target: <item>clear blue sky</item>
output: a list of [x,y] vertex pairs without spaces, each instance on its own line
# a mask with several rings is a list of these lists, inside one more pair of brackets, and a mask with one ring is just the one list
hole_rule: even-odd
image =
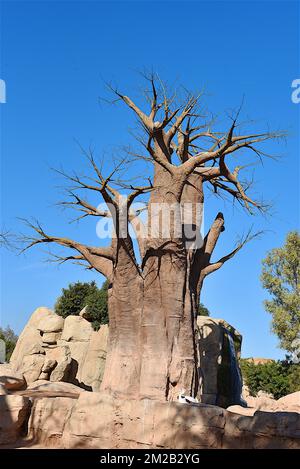
[[[206,87],[206,105],[221,117],[228,109],[238,106],[245,94],[244,117],[256,120],[256,129],[287,129],[290,135],[285,144],[272,143],[266,147],[269,152],[284,155],[278,163],[267,159],[265,165],[256,169],[256,192],[274,204],[269,218],[247,216],[218,200],[210,198],[205,212],[207,224],[222,209],[226,217],[226,229],[216,255],[225,253],[232,248],[238,235],[253,224],[255,228],[268,230],[262,238],[251,243],[233,260],[206,281],[202,300],[215,317],[222,317],[240,330],[244,338],[243,355],[279,358],[285,354],[276,347],[277,339],[270,332],[270,316],[264,311],[262,302],[266,295],[259,283],[261,260],[269,249],[282,244],[287,232],[299,226],[299,149],[298,142],[299,106],[291,102],[291,81],[299,77],[299,3],[286,1],[246,2],[169,2],[101,2],[93,1],[39,2],[2,2],[1,49],[1,77],[7,83],[7,104],[1,104],[2,225],[14,231],[20,231],[20,224],[16,218],[35,216],[54,234],[65,234],[90,243],[97,243],[94,220],[80,225],[68,225],[64,213],[53,204],[62,197],[57,188],[62,182],[48,169],[63,164],[66,169],[84,167],[75,139],[85,146],[92,143],[100,154],[106,151],[107,159],[115,145],[127,144],[128,138],[127,129],[133,122],[132,117],[124,107],[99,105],[98,99],[103,93],[103,80],[114,80],[122,90],[135,95],[141,84],[141,77],[136,71],[152,67],[166,80],[177,81],[192,89]],[[18,257],[13,252],[2,252],[1,325],[9,324],[19,333],[34,309],[41,305],[52,307],[62,288],[72,281],[95,279],[97,275],[72,265],[60,267],[44,263],[45,254],[38,248]],[[99,285],[104,280],[98,277]]]

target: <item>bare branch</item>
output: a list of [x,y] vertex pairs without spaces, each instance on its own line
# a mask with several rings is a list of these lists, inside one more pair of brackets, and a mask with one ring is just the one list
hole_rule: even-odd
[[[184,107],[183,111],[181,113],[177,118],[175,122],[168,131],[166,135],[166,142],[169,146],[176,133],[182,124],[185,119],[189,116],[191,112],[198,102],[200,98],[203,93],[201,93],[196,96],[193,96],[188,99],[188,101]],[[177,109],[173,117],[178,113],[179,109]]]
[[81,256],[95,269],[107,276],[109,275],[112,267],[112,262],[114,259],[114,253],[112,247],[103,248],[99,247],[88,246],[68,238],[51,236],[46,233],[38,221],[34,224],[27,220],[23,220],[24,223],[37,233],[38,236],[29,236],[23,235],[22,240],[26,245],[20,252],[24,252],[37,244],[54,243],[74,250],[80,253]]
[[205,277],[211,273],[221,268],[224,264],[226,262],[230,259],[234,257],[245,245],[246,244],[252,240],[260,236],[263,232],[264,231],[260,231],[252,235],[251,234],[251,229],[247,234],[244,239],[240,241],[235,249],[234,249],[229,253],[218,260],[217,262],[211,263],[204,268],[201,273],[201,277]]
[[145,127],[151,132],[153,131],[153,124],[154,126],[153,118],[150,117],[145,114],[130,98],[120,93],[115,89],[113,87],[109,86],[110,90],[118,96],[129,108],[133,110]]

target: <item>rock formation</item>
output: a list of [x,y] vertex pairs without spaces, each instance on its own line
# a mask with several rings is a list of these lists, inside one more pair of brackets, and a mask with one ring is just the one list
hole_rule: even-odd
[[241,404],[242,379],[238,361],[241,350],[242,337],[240,333],[225,321],[221,319],[215,319],[203,316],[198,316],[197,321],[199,335],[198,348],[199,352],[200,380],[200,387],[199,398],[202,403],[217,405],[225,408],[234,404]]
[[25,380],[23,374],[15,370],[9,365],[5,364],[1,364],[0,367],[0,384],[2,388],[8,391],[9,390],[15,390],[20,389],[25,386]]
[[27,385],[39,380],[48,380],[52,382],[69,382],[88,390],[98,391],[100,387],[105,365],[108,326],[104,325],[98,331],[94,331],[90,322],[82,316],[68,316],[65,320],[46,307],[42,307],[35,310],[21,334],[11,358],[10,365],[15,372],[21,372]]
[[295,412],[300,413],[300,391],[292,393],[277,400],[274,399],[273,396],[262,391],[259,391],[256,397],[250,396],[246,386],[244,386],[243,395],[244,400],[247,404],[247,408],[244,408],[238,405],[229,406],[227,410],[237,413],[245,415],[253,415],[258,410],[270,412]]
[[[241,383],[237,361],[240,353],[242,336],[225,321],[204,317],[198,317],[199,342],[198,346],[201,380],[201,403],[190,404],[149,399],[138,400],[120,399],[104,391],[99,391],[105,363],[108,331],[108,326],[101,326],[99,331],[93,331],[86,309],[80,316],[69,316],[64,320],[46,308],[38,308],[32,315],[17,344],[9,365],[0,365],[0,447],[23,447],[27,445],[42,447],[71,448],[226,448],[300,448],[300,393],[295,393],[275,401],[271,396],[260,393],[256,398],[250,397],[245,387],[243,396],[250,407],[246,408],[236,405],[240,400]],[[223,408],[226,404],[230,405],[227,410]]]
[[[218,407],[204,404],[187,405],[176,402],[164,402],[152,400],[119,400],[104,392],[87,392],[83,390],[76,392],[76,387],[67,383],[56,383],[58,387],[72,386],[71,390],[48,391],[28,390],[26,395],[18,395],[0,396],[0,429],[0,445],[10,444],[14,443],[15,447],[30,445],[30,447],[51,448],[140,448],[202,449],[207,448],[300,448],[300,414],[295,412],[268,412],[256,411],[253,416],[240,415]],[[47,384],[52,387],[52,383]]]
[[[108,325],[103,325],[98,331],[94,331],[88,319],[88,309],[84,308],[79,316],[68,316],[65,320],[47,308],[38,308],[33,314],[21,335],[11,359],[11,365],[18,371],[22,372],[27,384],[40,380],[48,380],[52,382],[69,382],[88,390],[99,391],[104,371],[107,345]],[[200,374],[201,378],[199,400],[204,403],[215,404],[224,407],[234,404],[240,404],[241,381],[238,375],[239,371],[237,363],[234,357],[239,357],[241,346],[242,337],[235,329],[223,320],[199,316],[197,320],[199,335],[199,354]],[[234,346],[233,355],[229,342],[229,337],[233,340]]]
[[29,398],[19,395],[15,395],[0,395],[0,445],[9,444],[13,443],[20,437],[24,435],[25,425],[28,421],[31,406]]

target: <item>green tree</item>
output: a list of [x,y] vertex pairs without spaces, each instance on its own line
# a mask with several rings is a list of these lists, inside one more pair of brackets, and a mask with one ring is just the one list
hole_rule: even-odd
[[200,316],[210,316],[210,311],[202,304],[204,303],[199,303],[198,314]]
[[8,325],[5,329],[1,328],[0,329],[0,339],[4,340],[4,341],[6,345],[6,361],[8,362],[11,356],[16,344],[18,337],[14,332]]
[[251,395],[256,396],[259,390],[272,394],[277,399],[289,393],[288,389],[289,387],[286,368],[281,363],[276,361],[263,364],[255,364],[241,359],[241,367],[244,380],[249,389]]
[[300,271],[300,237],[298,232],[293,231],[287,234],[286,242],[283,247],[271,250],[263,261],[263,266],[261,278],[263,287],[267,289],[271,296],[271,299],[264,301],[265,309],[272,315],[272,331],[279,336],[280,343],[280,347],[292,353],[299,348],[300,330],[300,289],[299,285]]
[[69,285],[66,289],[62,289],[62,294],[58,299],[55,305],[55,313],[65,318],[70,315],[79,315],[80,311],[86,306],[88,306],[88,313],[94,329],[99,329],[100,325],[108,323],[108,314],[107,299],[108,283],[106,280],[100,290],[94,281],[87,283],[77,282]]
[[85,298],[85,303],[88,307],[88,313],[91,319],[94,329],[98,330],[101,324],[108,324],[108,290],[109,282],[105,281],[100,289],[94,289],[89,292]]
[[277,399],[286,395],[300,390],[300,365],[293,363],[287,359],[288,360],[266,362],[268,363],[254,364],[253,362],[246,359],[241,359],[240,364],[244,380],[249,389],[251,395],[256,396],[259,390],[272,394]]
[[289,393],[292,393],[300,390],[300,365],[298,364],[292,363],[290,367],[288,375],[289,387]]

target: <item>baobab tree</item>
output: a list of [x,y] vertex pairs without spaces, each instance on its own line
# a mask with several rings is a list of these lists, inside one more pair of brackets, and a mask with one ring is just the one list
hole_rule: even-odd
[[[187,93],[178,106],[176,94],[170,95],[159,79],[152,75],[147,78],[150,87],[145,94],[147,111],[115,88],[110,89],[114,96],[135,114],[143,132],[143,138],[138,138],[144,152],[128,150],[133,163],[140,159],[151,163],[151,173],[147,174],[145,185],[138,185],[120,179],[117,174],[127,159],[122,159],[106,177],[91,151],[84,152],[93,171],[93,178],[59,172],[72,183],[69,192],[70,198],[62,203],[81,211],[80,217],[112,217],[114,232],[110,247],[89,246],[69,238],[50,235],[38,222],[29,223],[35,234],[26,237],[26,249],[35,245],[53,243],[71,249],[71,255],[57,256],[57,260],[83,263],[105,276],[110,282],[108,305],[109,313],[109,339],[106,366],[101,389],[125,398],[175,400],[182,389],[194,397],[198,392],[198,384],[196,319],[201,289],[206,276],[217,270],[237,253],[249,238],[244,239],[231,251],[215,262],[211,258],[224,226],[224,216],[219,213],[204,237],[199,236],[201,220],[198,216],[198,209],[204,202],[204,185],[210,186],[215,194],[227,194],[248,210],[262,210],[263,206],[248,195],[250,184],[241,181],[239,177],[242,166],[230,169],[233,154],[238,154],[244,148],[260,158],[266,155],[259,147],[264,142],[282,136],[276,133],[241,133],[238,126],[238,111],[231,120],[229,128],[223,132],[212,130],[213,124],[200,112],[201,96]],[[147,236],[141,228],[142,223],[133,207],[137,197],[147,194]],[[101,210],[81,195],[82,190],[98,194],[107,206],[107,210]],[[165,230],[165,216],[157,213],[157,207],[169,208],[168,230]],[[128,229],[129,224],[133,227],[138,243],[138,252]],[[186,222],[183,208],[186,204],[192,214]]]

